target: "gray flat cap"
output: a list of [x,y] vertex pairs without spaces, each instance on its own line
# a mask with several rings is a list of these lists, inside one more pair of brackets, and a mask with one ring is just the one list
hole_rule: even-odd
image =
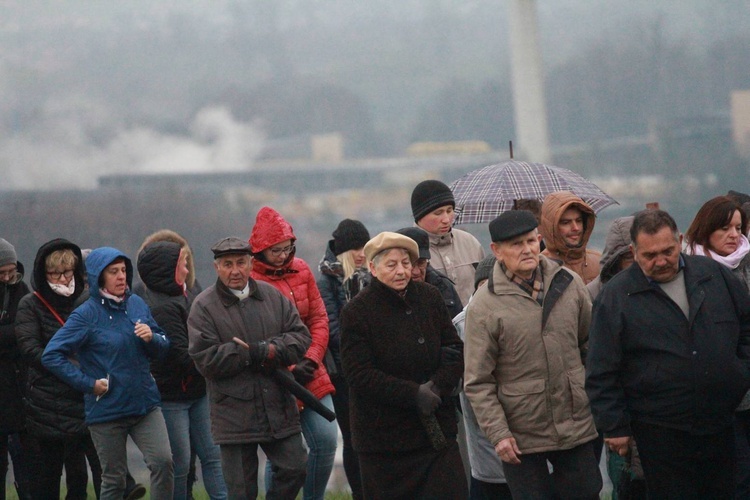
[[226,255],[237,254],[250,254],[251,252],[250,246],[248,242],[236,237],[225,237],[214,244],[211,248],[215,259]]

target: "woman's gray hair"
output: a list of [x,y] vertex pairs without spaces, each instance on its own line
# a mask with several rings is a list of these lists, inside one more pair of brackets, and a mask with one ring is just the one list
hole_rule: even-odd
[[377,266],[384,255],[389,252],[393,250],[400,250],[408,255],[410,254],[407,249],[399,247],[393,247],[387,248],[382,250],[376,254],[372,257],[371,261],[373,265]]

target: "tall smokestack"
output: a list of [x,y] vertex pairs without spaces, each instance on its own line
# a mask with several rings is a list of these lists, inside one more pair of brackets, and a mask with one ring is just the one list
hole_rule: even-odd
[[550,162],[551,158],[549,146],[548,129],[541,53],[539,45],[538,26],[535,0],[510,0],[510,12],[509,24],[515,128],[517,141],[518,158],[538,162]]

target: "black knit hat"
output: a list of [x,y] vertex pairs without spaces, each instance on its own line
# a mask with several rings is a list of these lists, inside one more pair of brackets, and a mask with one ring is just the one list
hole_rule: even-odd
[[419,259],[431,259],[429,236],[426,231],[418,227],[406,227],[397,230],[395,232],[409,237],[417,243],[419,250]]
[[497,217],[489,223],[489,230],[492,242],[499,242],[506,241],[529,232],[538,227],[538,222],[532,213],[524,210],[516,210],[505,212]]
[[339,255],[349,250],[363,248],[370,239],[369,233],[364,224],[357,220],[349,219],[343,219],[332,233],[333,239],[333,250],[335,255]]
[[474,280],[475,290],[478,288],[479,284],[482,280],[486,280],[490,278],[492,274],[492,270],[496,261],[495,255],[490,255],[479,262],[475,271],[475,278]]
[[455,206],[455,200],[453,194],[448,186],[442,182],[437,180],[425,180],[418,184],[414,189],[411,196],[411,205],[414,218],[417,222],[430,212],[440,207],[447,205]]

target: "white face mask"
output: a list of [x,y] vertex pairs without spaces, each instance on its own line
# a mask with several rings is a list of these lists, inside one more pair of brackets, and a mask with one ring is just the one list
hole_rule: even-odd
[[53,292],[57,294],[62,296],[69,297],[75,292],[75,277],[73,277],[68,285],[61,284],[48,282],[49,285]]

